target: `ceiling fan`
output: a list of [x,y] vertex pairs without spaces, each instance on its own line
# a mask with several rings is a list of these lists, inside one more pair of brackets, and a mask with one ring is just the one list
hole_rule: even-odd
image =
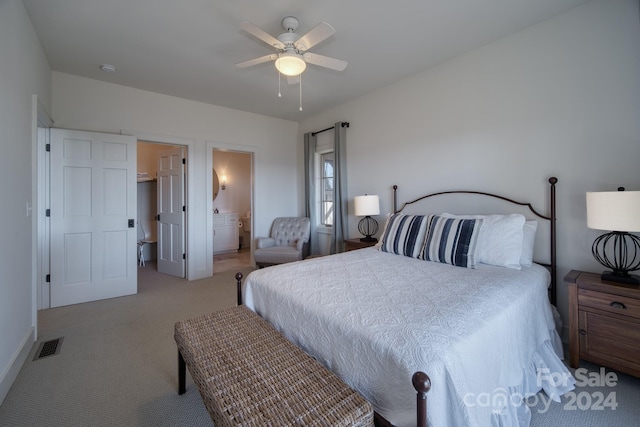
[[297,77],[305,70],[307,63],[343,72],[347,65],[345,61],[309,52],[312,47],[325,40],[336,32],[332,26],[325,22],[320,22],[306,34],[302,36],[295,33],[299,23],[298,19],[292,16],[284,17],[281,24],[286,31],[275,38],[251,22],[245,22],[241,24],[241,28],[250,34],[276,49],[277,53],[271,54],[245,61],[240,62],[235,65],[239,68],[243,68],[275,60],[275,65],[280,73],[287,76],[289,83],[297,83],[298,79],[289,79],[289,77]]

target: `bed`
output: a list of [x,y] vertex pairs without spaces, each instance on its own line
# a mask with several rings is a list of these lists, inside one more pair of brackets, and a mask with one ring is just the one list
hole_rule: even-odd
[[[433,193],[410,202],[397,209],[396,187],[394,191],[394,214],[388,218],[378,246],[256,270],[247,276],[243,289],[243,302],[273,325],[290,340],[326,366],[373,404],[379,423],[402,427],[416,425],[416,398],[411,379],[415,372],[426,372],[430,379],[428,422],[430,426],[505,426],[529,425],[531,412],[522,399],[543,389],[553,400],[573,388],[573,378],[562,362],[562,344],[556,330],[551,301],[555,301],[555,179],[550,181],[550,215],[540,215],[531,205],[488,193],[470,191]],[[546,256],[544,264],[522,261],[522,249],[518,256],[519,265],[505,266],[513,260],[513,251],[486,245],[491,225],[509,218],[512,231],[518,227],[511,219],[518,216],[520,230],[520,246],[531,215],[548,226],[535,227],[533,243],[525,252],[531,252],[531,260]],[[494,199],[526,209],[531,214],[491,214],[495,208],[474,203],[482,212],[475,211],[473,216],[447,213],[443,208],[415,207],[417,202],[450,194]],[[505,252],[504,265],[488,264],[488,257]],[[540,252],[540,241],[548,248]],[[498,228],[500,236],[507,232]]]

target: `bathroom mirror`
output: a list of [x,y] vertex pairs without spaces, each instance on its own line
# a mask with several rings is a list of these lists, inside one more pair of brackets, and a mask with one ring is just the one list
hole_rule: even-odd
[[219,191],[219,178],[214,168],[213,170],[213,199],[211,199],[215,201]]

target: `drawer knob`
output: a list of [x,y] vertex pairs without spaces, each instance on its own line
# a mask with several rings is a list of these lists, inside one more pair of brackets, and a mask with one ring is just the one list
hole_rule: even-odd
[[580,335],[586,336],[585,335],[587,334],[586,330],[582,329],[579,330]]
[[612,307],[620,309],[626,309],[626,307],[623,303],[613,301],[615,302],[611,302],[610,305]]

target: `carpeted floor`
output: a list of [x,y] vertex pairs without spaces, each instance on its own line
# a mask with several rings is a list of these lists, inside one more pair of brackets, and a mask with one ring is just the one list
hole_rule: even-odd
[[[235,270],[217,273],[211,278],[191,282],[156,273],[154,264],[139,269],[139,291],[138,295],[39,311],[39,339],[0,408],[0,426],[212,426],[211,420],[191,379],[187,374],[187,393],[180,397],[177,393],[177,357],[172,325],[178,320],[235,305]],[[616,385],[599,387],[585,385],[574,392],[573,404],[569,395],[559,404],[554,402],[546,409],[544,397],[530,400],[532,408],[532,427],[597,426],[640,426],[640,379],[618,373]],[[32,362],[39,343],[64,336],[59,354]],[[601,410],[594,409],[599,393],[606,397],[612,393],[617,405],[615,410],[603,403]],[[598,366],[583,364],[591,372],[598,372]],[[252,269],[243,267],[242,272],[246,274]]]
[[[0,408],[0,426],[206,426],[212,424],[197,391],[188,376],[188,392],[182,396],[177,395],[177,352],[173,334],[173,326],[176,321],[236,304],[235,270],[218,273],[211,278],[191,282],[156,273],[154,263],[139,269],[139,293],[136,295],[40,311],[38,315],[39,342],[63,337],[60,354],[38,360],[31,361],[37,350],[35,346]],[[248,274],[252,268],[243,268],[243,273]]]

